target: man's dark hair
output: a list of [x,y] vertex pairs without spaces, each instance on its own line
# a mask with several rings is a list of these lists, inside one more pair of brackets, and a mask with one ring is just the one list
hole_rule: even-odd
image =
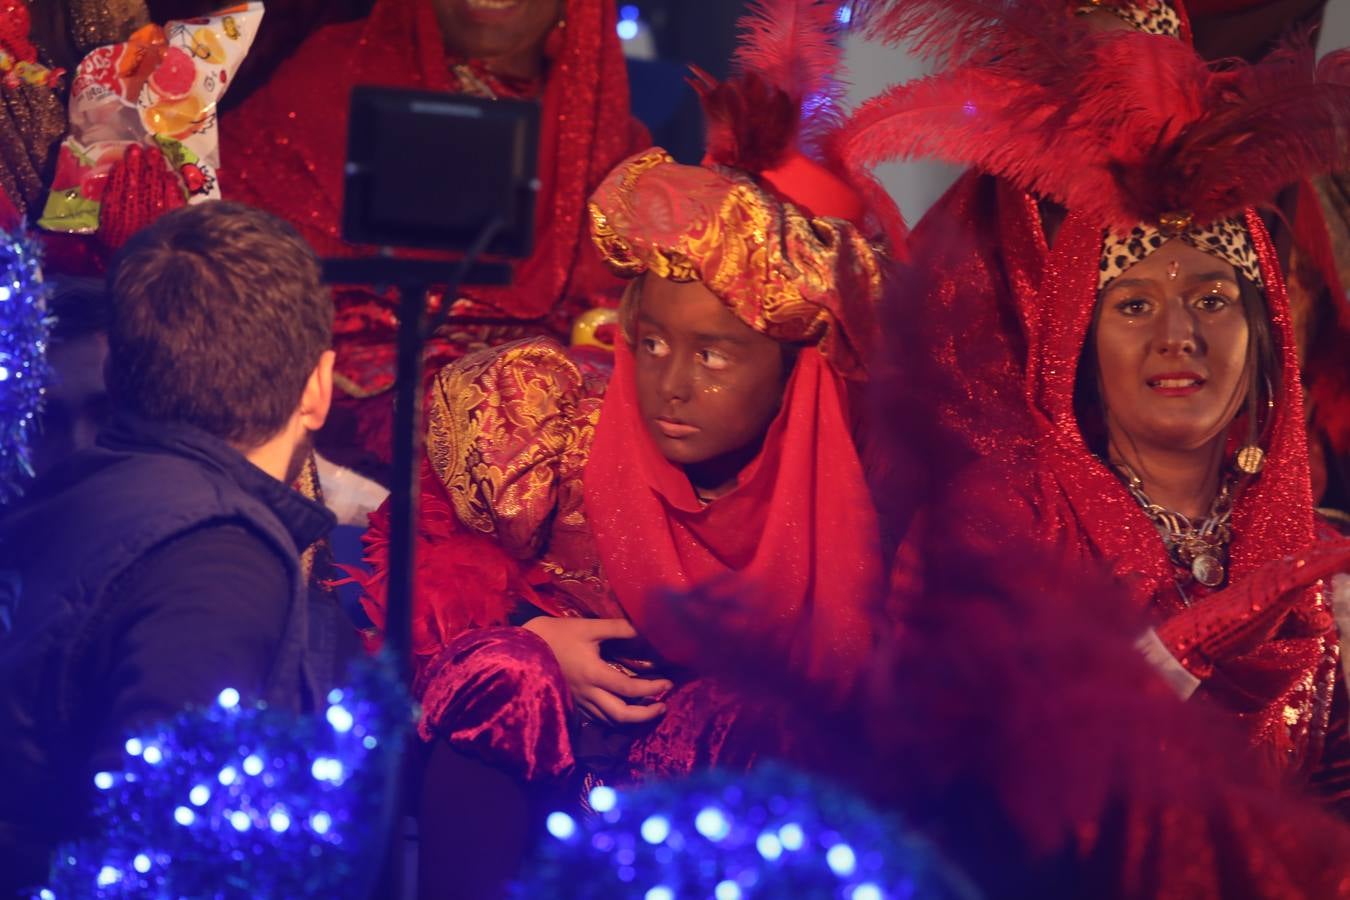
[[133,236],[117,256],[108,280],[113,315],[109,331],[108,385],[115,406],[153,420],[190,424],[240,447],[253,448],[277,433],[293,415],[307,380],[322,353],[331,347],[334,310],[330,293],[321,281],[320,265],[311,248],[287,223],[258,209],[225,201],[211,201],[174,210]]

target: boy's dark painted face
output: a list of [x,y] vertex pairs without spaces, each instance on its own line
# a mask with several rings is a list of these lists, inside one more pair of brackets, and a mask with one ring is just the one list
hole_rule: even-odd
[[684,466],[703,464],[757,446],[781,406],[787,363],[783,345],[744,324],[701,282],[675,282],[649,275],[640,284],[634,327],[634,356],[639,404],[644,423],[665,458]]

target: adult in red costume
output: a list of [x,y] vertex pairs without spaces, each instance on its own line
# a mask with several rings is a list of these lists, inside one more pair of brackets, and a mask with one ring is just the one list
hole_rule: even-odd
[[[585,239],[584,200],[619,160],[647,144],[645,129],[630,116],[626,73],[612,3],[605,0],[523,0],[505,9],[481,7],[469,0],[378,0],[367,19],[322,27],[280,66],[266,85],[222,118],[222,187],[227,197],[259,206],[289,219],[322,256],[345,256],[365,252],[341,241],[339,231],[349,91],[361,84],[463,92],[480,96],[538,99],[542,105],[539,163],[540,185],[535,252],[520,265],[508,287],[465,290],[450,311],[463,319],[434,336],[428,348],[428,372],[472,350],[533,334],[564,335],[572,317],[617,287]],[[393,301],[360,288],[337,290],[338,416],[320,448],[340,461],[379,468],[388,461],[395,324]]]
[[[422,821],[436,848],[423,859],[445,861],[465,839],[433,788],[463,796],[464,785],[523,783],[532,797],[560,786],[684,774],[706,765],[747,766],[767,751],[791,752],[772,723],[692,669],[705,649],[664,599],[703,585],[752,599],[721,620],[722,637],[752,634],[773,649],[774,666],[797,673],[827,701],[847,694],[872,645],[883,572],[876,519],[854,441],[848,386],[864,379],[875,335],[874,305],[881,293],[881,259],[868,235],[875,227],[858,190],[801,152],[802,107],[833,75],[832,9],[809,0],[785,0],[751,18],[742,76],[724,85],[702,81],[710,122],[709,156],[704,166],[683,166],[656,147],[626,160],[600,184],[589,205],[592,237],[609,267],[631,281],[620,311],[622,334],[610,383],[586,374],[556,342],[539,337],[471,355],[441,371],[431,391],[414,622],[422,735],[433,747]],[[367,609],[382,623],[383,522],[372,527]],[[805,85],[796,58],[810,59],[817,74]],[[422,869],[428,885],[451,873]]]
[[[1342,160],[1339,136],[1350,118],[1350,88],[1342,53],[1314,65],[1310,49],[1295,47],[1264,65],[1211,68],[1181,42],[1130,32],[1095,32],[1029,3],[1010,8],[1008,20],[946,23],[958,43],[951,70],[895,91],[860,113],[905,148],[983,167],[1068,209],[1052,236],[1039,290],[1017,300],[1028,341],[1024,414],[1032,429],[967,478],[967,492],[943,537],[992,549],[1009,532],[1031,536],[1065,564],[1101,564],[1126,587],[1140,623],[1152,624],[1140,647],[1182,692],[1219,707],[1240,724],[1262,769],[1283,776],[1329,778],[1332,797],[1344,798],[1345,725],[1327,726],[1339,679],[1337,633],[1320,579],[1345,564],[1344,544],[1313,565],[1316,541],[1297,358],[1281,269],[1262,222],[1249,205]],[[1109,367],[1104,336],[1132,299],[1115,297],[1115,283],[1142,290],[1135,333],[1144,337],[1138,373]],[[1141,403],[1174,420],[1171,432],[1129,423],[1129,409]],[[1181,290],[1190,274],[1182,251],[1209,263],[1200,297]],[[1244,323],[1241,339],[1220,340],[1210,306]],[[1225,383],[1222,346],[1238,347],[1240,377]],[[1192,469],[1184,479],[1175,475],[1182,458]],[[1056,48],[1051,58],[1030,33]],[[1200,397],[1221,401],[1202,413]],[[931,26],[909,20],[920,35]]]
[[[1062,220],[1063,210],[1012,181],[975,166],[961,175],[915,226],[908,240],[911,265],[905,274],[906,288],[890,295],[903,300],[899,307],[890,303],[883,324],[889,342],[905,350],[886,359],[902,369],[883,377],[901,391],[915,391],[918,406],[935,405],[941,426],[952,436],[942,470],[949,473],[972,460],[1025,441],[1032,430],[1023,401],[1029,326],[1024,311],[1040,284],[1049,251],[1047,235]],[[1119,0],[1091,3],[1043,3],[1047,16],[1072,17],[1101,29],[1133,29],[1189,41],[1189,23],[1180,0]],[[889,138],[888,122],[892,110],[882,101],[860,108],[836,152],[868,165],[895,158],[895,142]],[[890,525],[903,531],[927,486],[913,479],[921,467],[888,466],[880,473],[882,495],[898,520]],[[892,20],[887,6],[903,12],[906,3],[876,4],[867,21],[872,36],[895,44],[905,41],[913,32],[904,19]],[[945,63],[945,42],[916,44],[916,51]],[[909,315],[908,303],[912,296],[924,296],[922,316]]]
[[[988,540],[996,523],[1039,538],[1072,560],[1102,562],[1129,589],[1133,604],[1157,630],[1141,647],[1180,680],[1179,691],[1194,692],[1232,713],[1243,724],[1251,744],[1269,769],[1306,776],[1322,767],[1328,735],[1345,751],[1344,724],[1328,729],[1332,692],[1339,682],[1337,635],[1324,592],[1314,579],[1337,572],[1336,566],[1288,580],[1261,567],[1303,557],[1316,542],[1297,365],[1287,307],[1275,257],[1256,215],[1244,217],[1260,264],[1279,369],[1261,374],[1279,386],[1261,444],[1245,444],[1247,422],[1235,422],[1238,409],[1229,409],[1224,429],[1202,451],[1213,456],[1212,470],[1189,489],[1208,496],[1200,507],[1192,507],[1180,530],[1214,520],[1219,507],[1230,506],[1222,529],[1231,531],[1231,541],[1191,555],[1158,536],[1157,520],[1140,507],[1164,489],[1126,466],[1148,465],[1140,455],[1118,445],[1130,443],[1130,434],[1112,435],[1110,448],[1089,445],[1092,412],[1075,411],[1074,392],[1099,376],[1078,370],[1090,328],[1098,328],[1107,308],[1094,302],[1096,271],[1084,262],[1102,254],[1099,224],[1071,215],[1055,239],[1050,278],[1044,286],[1028,394],[1042,431],[1028,453],[991,465],[982,475],[1017,473],[996,487],[976,476],[966,499],[969,535]],[[1176,400],[1197,389],[1191,384],[1173,389],[1169,373],[1219,370],[1219,360],[1207,354],[1207,334],[1198,326],[1193,337],[1154,337],[1148,390]],[[1268,458],[1259,473],[1242,471],[1232,454],[1259,445]],[[1211,552],[1227,573],[1207,572],[1202,557]],[[1221,391],[1218,377],[1200,382],[1199,390]],[[1247,580],[1269,580],[1258,591]],[[1192,679],[1174,670],[1178,659]]]

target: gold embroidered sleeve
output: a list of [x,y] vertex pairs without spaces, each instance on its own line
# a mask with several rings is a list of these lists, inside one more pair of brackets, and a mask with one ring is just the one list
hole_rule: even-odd
[[573,517],[580,511],[580,479],[598,415],[599,399],[559,343],[549,338],[531,338],[467,356],[442,370],[434,381],[428,414],[427,455],[436,474],[445,486],[461,522],[478,531],[495,537],[507,551],[522,559],[536,556],[546,544],[552,522]]

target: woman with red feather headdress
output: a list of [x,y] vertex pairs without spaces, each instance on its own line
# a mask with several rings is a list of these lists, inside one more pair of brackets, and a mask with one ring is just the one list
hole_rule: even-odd
[[[829,700],[847,693],[871,646],[883,572],[876,518],[853,437],[852,387],[864,381],[875,336],[874,305],[881,293],[881,253],[875,244],[900,217],[867,178],[848,180],[810,156],[813,143],[837,124],[833,6],[816,0],[766,2],[744,21],[738,76],[723,84],[695,73],[709,121],[708,155],[702,166],[679,165],[659,147],[631,156],[605,178],[588,202],[591,237],[611,271],[630,282],[622,303],[613,377],[597,379],[552,339],[533,338],[467,356],[439,372],[430,393],[413,620],[421,735],[432,745],[421,823],[426,883],[455,878],[493,856],[483,845],[520,832],[515,825],[463,834],[461,805],[470,790],[481,806],[497,809],[593,782],[679,775],[707,765],[744,766],[777,747],[780,731],[691,669],[704,648],[660,599],[706,585],[752,599],[727,611],[721,628],[771,646],[776,665],[798,674]],[[367,539],[374,575],[365,580],[367,611],[382,624],[386,519],[377,514]]]
[[[645,130],[630,114],[626,71],[611,0],[522,0],[509,4],[483,4],[468,0],[377,0],[367,18],[322,27],[275,71],[268,83],[221,119],[223,169],[220,182],[227,197],[260,206],[289,220],[322,256],[346,256],[359,252],[339,237],[349,93],[357,84],[453,91],[491,98],[537,99],[542,103],[535,250],[516,270],[510,286],[467,290],[450,301],[452,315],[474,323],[447,327],[428,342],[428,372],[474,349],[534,334],[566,335],[572,317],[617,291],[619,282],[604,269],[585,236],[585,199],[617,161],[648,144]],[[332,458],[379,473],[389,459],[395,318],[392,300],[363,289],[342,288],[337,291],[338,415],[319,444]]]
[[[1049,252],[1045,232],[1057,223],[1060,211],[1013,181],[978,165],[964,172],[914,227],[908,241],[911,265],[906,275],[906,290],[894,296],[923,296],[923,316],[899,318],[887,339],[905,346],[903,370],[891,380],[912,384],[917,365],[927,369],[925,402],[934,400],[941,423],[954,439],[947,448],[951,462],[971,460],[1022,441],[1031,431],[1022,400],[1029,326],[1022,316],[1027,300],[1038,288]],[[1075,17],[1097,29],[1130,29],[1189,42],[1191,29],[1181,0],[1115,0],[1092,2],[1045,3],[1046,16]],[[906,471],[879,473],[898,519],[912,513],[923,486],[906,482]],[[873,36],[895,43],[914,31],[904,20],[893,22],[884,12],[889,8],[905,9],[905,3],[876,3],[863,6],[871,15]],[[867,152],[877,161],[893,157],[884,138],[873,138],[859,118],[852,132],[858,134],[851,152]],[[939,45],[921,42],[914,49],[925,58],[941,49]],[[861,117],[878,108],[875,104],[859,112]]]
[[[1049,250],[1044,236],[1057,226],[1062,213],[1052,201],[1025,191],[1009,180],[977,167],[966,171],[915,226],[909,241],[913,257],[906,293],[926,296],[924,317],[898,321],[890,340],[903,343],[913,357],[937,356],[924,386],[936,393],[942,420],[953,440],[947,448],[950,460],[968,461],[1021,441],[1030,431],[1021,401],[1026,365],[1027,326],[1021,319],[1018,299],[1036,291]],[[1262,211],[1285,273],[1306,396],[1315,499],[1345,507],[1344,464],[1350,445],[1350,380],[1341,359],[1350,343],[1350,306],[1342,302],[1344,277],[1337,273],[1324,206],[1333,211],[1335,199],[1319,201],[1314,182],[1304,178],[1280,191]],[[1067,11],[1096,28],[1128,29],[1192,41],[1191,13],[1196,14],[1211,58],[1232,56],[1224,46],[1275,43],[1271,21],[1260,34],[1227,34],[1228,44],[1216,41],[1217,13],[1257,5],[1261,0],[1115,0],[1090,4],[1071,1]],[[923,487],[905,483],[903,473],[893,473],[888,481],[889,502],[902,518],[916,507]],[[904,29],[880,27],[877,35],[899,39]],[[1326,508],[1318,513],[1343,519],[1343,512]],[[981,334],[980,341],[962,340],[965,334]],[[910,364],[903,377],[915,378]]]
[[1311,48],[1294,44],[1261,64],[1206,65],[1184,42],[1133,32],[1098,32],[1062,16],[1057,4],[1031,1],[990,12],[986,4],[899,3],[882,15],[882,26],[916,37],[944,57],[949,67],[934,77],[894,89],[859,111],[840,153],[859,165],[890,156],[927,155],[977,166],[1061,208],[1044,232],[1043,270],[1035,289],[1011,298],[1027,344],[1019,433],[962,477],[963,488],[927,536],[995,551],[1006,534],[1030,536],[1060,565],[1103,565],[1127,590],[1143,633],[1139,648],[1183,696],[1222,710],[1241,726],[1260,768],[1278,777],[1319,780],[1335,800],[1344,800],[1347,739],[1337,631],[1323,580],[1350,562],[1345,543],[1322,549],[1313,512],[1299,373],[1282,273],[1255,204],[1266,202],[1284,185],[1344,163],[1350,115],[1350,53],[1331,54],[1315,66]]

